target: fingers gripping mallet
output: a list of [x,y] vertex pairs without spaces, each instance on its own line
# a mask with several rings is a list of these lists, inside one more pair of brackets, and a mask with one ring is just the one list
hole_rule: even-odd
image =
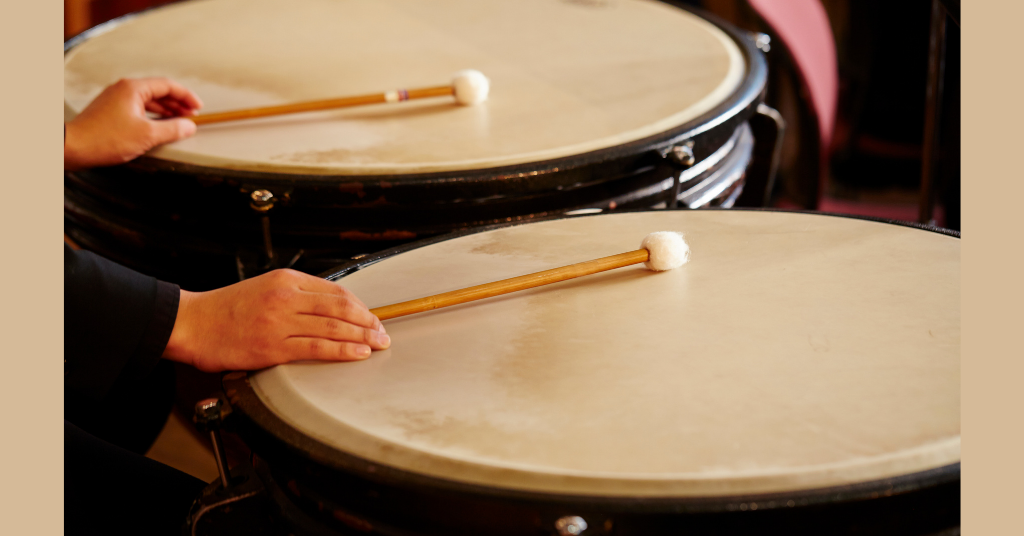
[[369,311],[382,320],[394,318],[496,296],[576,278],[643,262],[647,268],[656,271],[667,271],[683,265],[689,260],[689,248],[681,234],[674,232],[655,232],[644,238],[638,250],[517,277],[471,287],[400,303],[376,308]]
[[432,97],[453,96],[458,104],[467,105],[479,104],[488,98],[490,84],[489,79],[477,70],[465,70],[455,73],[450,85],[413,89],[402,89],[373,94],[314,101],[275,106],[230,111],[193,116],[188,118],[199,125],[296,113],[326,110],[374,104],[399,102]]

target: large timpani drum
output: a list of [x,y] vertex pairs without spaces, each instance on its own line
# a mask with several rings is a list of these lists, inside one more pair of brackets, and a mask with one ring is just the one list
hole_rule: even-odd
[[65,116],[72,119],[106,86],[123,77],[168,76],[197,91],[209,112],[444,84],[458,69],[477,68],[492,80],[490,100],[463,108],[444,98],[200,126],[197,136],[161,148],[127,165],[65,175],[66,232],[77,242],[138,269],[196,288],[226,284],[270,266],[289,266],[317,273],[362,254],[475,225],[517,221],[567,212],[682,205],[688,207],[729,206],[740,193],[753,142],[747,122],[761,101],[766,75],[764,59],[749,37],[726,25],[669,4],[643,0],[449,0],[441,2],[410,0],[198,0],[166,6],[108,23],[65,43]]
[[330,277],[374,307],[632,250],[647,233],[664,230],[683,231],[692,250],[689,264],[660,274],[636,266],[385,322],[394,346],[356,363],[296,363],[226,378],[225,388],[242,434],[256,453],[260,475],[286,523],[343,531],[359,528],[382,534],[565,534],[566,525],[583,519],[587,534],[954,534],[959,524],[960,396],[960,239],[937,231],[835,216],[755,211],[655,211],[567,218],[470,233],[396,249],[341,267]]

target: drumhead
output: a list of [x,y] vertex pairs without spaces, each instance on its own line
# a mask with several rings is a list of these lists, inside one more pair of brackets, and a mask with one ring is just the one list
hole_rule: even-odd
[[960,442],[960,383],[959,240],[945,235],[883,223],[823,215],[724,211],[667,211],[578,217],[497,229],[439,242],[380,260],[338,281],[374,307],[636,249],[646,233],[664,230],[682,231],[691,247],[691,262],[678,269],[658,274],[636,266],[460,306],[386,321],[394,346],[360,363],[297,363],[265,370],[249,377],[254,391],[273,414],[312,440],[352,456],[405,471],[446,480],[521,491],[583,495],[670,497],[727,496],[791,492],[892,478],[959,463]]
[[201,126],[196,136],[155,150],[150,156],[173,162],[245,171],[329,175],[361,175],[437,172],[495,167],[561,158],[641,140],[687,123],[727,100],[738,89],[747,67],[737,43],[718,27],[692,13],[658,2],[643,0],[578,1],[562,0],[449,0],[427,3],[416,0],[197,0],[154,9],[93,34],[65,54],[65,116],[71,119],[105,87],[122,77],[169,76],[197,91],[209,112],[445,84],[458,69],[475,68],[486,74],[492,81],[491,99],[477,106],[461,107],[443,98]]

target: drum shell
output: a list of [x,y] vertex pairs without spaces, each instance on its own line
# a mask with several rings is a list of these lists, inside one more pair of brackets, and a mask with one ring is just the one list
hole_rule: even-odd
[[[144,157],[123,166],[65,174],[65,233],[82,245],[136,269],[198,290],[226,285],[239,279],[238,265],[246,265],[243,276],[251,276],[264,261],[264,216],[267,220],[280,267],[301,252],[294,267],[314,274],[351,258],[415,240],[473,226],[529,219],[584,208],[644,208],[668,201],[668,192],[640,196],[680,170],[664,156],[668,149],[689,141],[697,163],[722,148],[762,103],[766,77],[765,59],[745,34],[702,13],[732,37],[744,55],[747,72],[739,88],[728,99],[699,118],[657,136],[585,154],[541,162],[470,171],[389,176],[343,176],[253,172],[189,165]],[[278,201],[270,211],[263,215],[251,210],[249,194],[258,188],[272,191]],[[66,43],[65,52],[90,37],[88,32]]]
[[[234,411],[234,427],[263,462],[259,471],[267,487],[276,491],[282,517],[294,515],[294,509],[341,533],[353,527],[371,527],[382,534],[551,534],[554,521],[563,516],[582,516],[592,528],[586,534],[649,534],[691,532],[706,534],[760,533],[777,534],[957,534],[959,522],[959,463],[918,473],[844,486],[787,493],[718,497],[643,497],[573,496],[518,491],[468,484],[420,475],[384,466],[336,450],[304,435],[274,415],[258,398],[243,372],[226,376],[224,387]],[[322,275],[333,280],[392,255],[473,232],[468,231],[400,247],[346,264]],[[957,237],[954,232],[930,229]]]

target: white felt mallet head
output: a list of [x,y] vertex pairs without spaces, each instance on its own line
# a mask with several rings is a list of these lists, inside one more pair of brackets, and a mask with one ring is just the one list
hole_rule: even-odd
[[483,102],[488,98],[490,82],[488,78],[480,72],[475,70],[465,70],[457,72],[453,76],[452,85],[454,92],[454,97],[459,104],[466,105],[474,105]]
[[664,271],[673,269],[681,266],[689,261],[689,247],[680,233],[668,231],[651,233],[644,238],[640,247],[649,251],[649,260],[644,264],[647,268],[656,271]]

